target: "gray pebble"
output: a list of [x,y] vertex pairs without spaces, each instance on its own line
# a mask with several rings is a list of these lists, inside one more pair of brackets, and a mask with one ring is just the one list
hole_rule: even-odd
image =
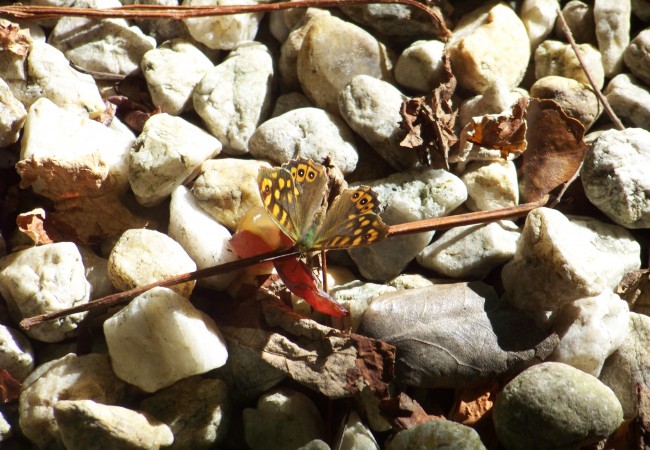
[[570,366],[561,363],[547,362],[532,367],[521,373],[508,384],[498,396],[493,409],[493,419],[497,436],[507,450],[554,449],[577,449],[604,439],[615,431],[623,420],[623,412],[620,403],[611,390],[596,378]]

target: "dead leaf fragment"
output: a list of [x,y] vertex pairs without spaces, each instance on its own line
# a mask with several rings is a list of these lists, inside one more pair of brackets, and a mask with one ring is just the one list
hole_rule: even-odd
[[458,141],[454,129],[457,115],[457,111],[453,110],[451,103],[451,98],[456,88],[457,83],[452,71],[449,56],[445,51],[443,59],[446,81],[433,90],[431,94],[425,97],[416,97],[403,102],[400,112],[402,119],[399,126],[408,132],[400,144],[405,150],[412,149],[416,152],[421,163],[429,167],[449,169],[448,155],[450,150]]
[[463,132],[468,142],[486,148],[500,150],[502,158],[506,159],[511,155],[517,156],[524,152],[527,147],[526,134],[526,123],[524,116],[528,102],[528,98],[520,98],[513,106],[511,112],[506,114],[486,115],[471,121],[465,128]]
[[[348,333],[322,325],[310,319],[305,318],[289,310],[278,298],[260,290],[257,301],[262,311],[268,329],[252,327],[250,321],[243,327],[229,325],[220,327],[226,339],[252,351],[269,364],[285,373],[294,380],[330,398],[338,398],[349,397],[367,387],[373,391],[384,393],[393,378],[394,358],[394,347],[380,341]],[[248,309],[250,316],[256,316]]]
[[394,428],[398,430],[407,429],[419,424],[434,420],[443,420],[446,418],[442,416],[429,415],[418,402],[414,400],[404,393],[400,393],[397,397],[381,400],[379,407],[384,417],[391,422]]
[[630,272],[625,275],[617,287],[616,292],[622,299],[628,302],[630,311],[641,314],[650,315],[650,269],[643,269]]
[[526,136],[528,147],[523,156],[524,196],[528,202],[534,202],[542,199],[551,191],[572,179],[581,166],[587,149],[587,145],[584,140],[584,127],[579,121],[568,116],[557,103],[551,100],[539,99],[531,99],[526,112],[526,119],[528,123]]
[[16,221],[19,231],[27,235],[33,241],[35,245],[40,245],[52,243],[55,241],[49,236],[45,226],[46,212],[41,208],[37,208],[31,211],[17,215]]
[[120,119],[136,132],[141,133],[145,123],[151,116],[161,112],[160,108],[146,105],[126,96],[120,95],[115,96],[109,96],[106,100],[117,107],[117,114]]
[[459,423],[470,426],[475,424],[481,420],[485,415],[491,411],[499,387],[497,383],[494,383],[488,387],[472,388],[465,388],[458,391],[456,396],[456,400],[452,408],[450,419]]
[[26,56],[29,50],[32,40],[28,29],[21,29],[19,25],[5,20],[0,20],[0,50],[6,50],[20,56]]
[[89,243],[93,243],[102,238],[115,236],[130,228],[140,228],[146,225],[146,221],[132,214],[120,201],[115,180],[111,176],[109,168],[101,159],[98,154],[94,153],[72,160],[59,160],[52,158],[37,159],[33,157],[18,162],[16,167],[21,179],[20,187],[24,189],[34,186],[46,185],[48,189],[39,189],[42,195],[55,202],[54,209],[49,216],[52,229],[69,239]]
[[7,403],[18,399],[20,392],[21,387],[21,383],[11,376],[11,375],[8,371],[4,369],[0,369],[0,397],[3,403]]

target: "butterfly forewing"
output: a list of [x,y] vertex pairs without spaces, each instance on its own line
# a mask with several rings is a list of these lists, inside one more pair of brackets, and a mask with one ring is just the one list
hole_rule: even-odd
[[317,214],[323,203],[324,197],[327,193],[328,179],[324,167],[310,160],[298,159],[285,164],[281,168],[267,169],[260,169],[258,179],[262,200],[266,210],[280,228],[300,247],[310,247],[313,231],[318,225],[320,214]]
[[310,248],[315,249],[326,249],[349,248],[357,247],[374,243],[386,237],[388,229],[379,216],[378,211],[379,202],[376,193],[366,186],[360,186],[353,189],[346,189],[335,199],[324,220],[317,231],[318,237]]

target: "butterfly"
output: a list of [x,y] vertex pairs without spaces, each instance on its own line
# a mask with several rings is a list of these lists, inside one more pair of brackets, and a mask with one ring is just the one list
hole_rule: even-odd
[[327,202],[330,191],[330,179],[324,166],[309,159],[299,158],[275,168],[260,168],[258,175],[259,190],[265,210],[282,231],[294,242],[298,250],[304,254],[317,250],[334,249],[347,249],[375,243],[385,238],[388,233],[388,227],[382,220],[378,214],[379,201],[376,193],[369,186],[360,186],[343,190],[334,200],[329,208]]

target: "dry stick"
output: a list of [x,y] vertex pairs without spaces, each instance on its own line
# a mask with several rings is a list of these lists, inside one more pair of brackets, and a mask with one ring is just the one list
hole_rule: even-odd
[[577,58],[582,68],[590,83],[595,94],[610,118],[618,130],[624,130],[625,128],[620,120],[615,114],[606,98],[597,86],[583,59],[571,32],[566,22],[560,9],[558,8],[557,13],[557,17],[560,23],[561,27]]
[[[41,323],[81,312],[99,309],[104,309],[126,303],[136,296],[152,288],[161,286],[165,287],[238,269],[254,264],[270,261],[298,253],[294,246],[292,248],[265,254],[183,274],[126,291],[114,294],[77,306],[51,313],[36,316],[24,319],[20,323],[20,327],[25,330]],[[497,210],[477,212],[418,221],[405,224],[390,226],[387,237],[451,228],[456,226],[487,222],[517,217],[524,215],[533,209],[543,206],[546,202],[540,201]]]
[[96,300],[69,308],[50,313],[44,314],[23,319],[20,323],[20,327],[25,330],[40,323],[77,313],[120,305],[129,301],[133,298],[155,287],[166,287],[181,283],[211,276],[243,268],[254,264],[272,261],[284,257],[300,253],[294,247],[280,251],[276,251],[199,270],[182,274],[142,286],[129,290],[106,296]]
[[436,11],[415,0],[300,0],[302,1],[243,5],[213,6],[174,6],[152,5],[126,5],[121,7],[101,9],[24,5],[19,4],[0,7],[0,15],[8,15],[20,19],[40,19],[64,17],[111,18],[153,19],[173,19],[178,20],[190,18],[271,11],[294,8],[307,8],[311,7],[334,8],[347,5],[376,3],[393,4],[405,4],[421,10],[431,17],[442,37],[448,37],[450,33],[445,24],[443,17]]

